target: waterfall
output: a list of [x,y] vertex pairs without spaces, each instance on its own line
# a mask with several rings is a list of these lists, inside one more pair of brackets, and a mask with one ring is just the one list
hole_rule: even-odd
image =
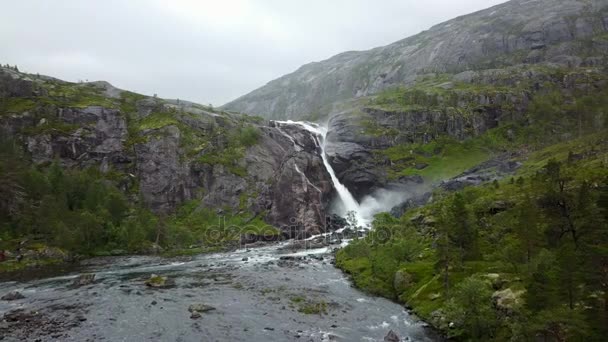
[[341,210],[335,213],[339,215],[339,216],[346,217],[349,212],[353,212],[359,226],[367,227],[372,222],[369,218],[362,215],[361,207],[345,185],[340,182],[331,165],[325,151],[328,128],[317,124],[306,122],[299,122],[288,120],[290,121],[274,121],[280,124],[293,125],[297,125],[312,133],[315,138],[315,142],[321,150],[321,154],[324,165],[331,178],[333,185],[337,192]]

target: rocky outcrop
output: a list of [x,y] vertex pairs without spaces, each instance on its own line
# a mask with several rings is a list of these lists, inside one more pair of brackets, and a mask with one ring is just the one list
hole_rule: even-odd
[[79,287],[89,285],[93,283],[95,279],[95,274],[90,273],[92,274],[83,274],[79,275],[76,279],[75,278],[72,284],[73,287]]
[[[0,72],[0,89],[5,97],[0,97],[0,131],[3,136],[12,137],[22,141],[33,162],[40,165],[47,165],[57,160],[66,168],[94,168],[113,177],[120,188],[158,213],[169,214],[186,201],[198,200],[201,207],[215,210],[220,214],[249,216],[253,219],[262,218],[271,225],[281,229],[288,238],[302,233],[309,235],[324,230],[326,211],[334,190],[330,177],[324,167],[317,138],[298,125],[279,125],[244,116],[215,111],[192,103],[162,100],[121,91],[104,82],[73,84],[49,78],[39,78],[2,68]],[[248,129],[252,140],[245,144],[237,141],[243,129]],[[42,90],[32,93],[29,88]],[[67,98],[64,93],[77,95]]]
[[16,291],[12,291],[0,297],[0,299],[7,301],[12,301],[22,299],[26,298],[20,292]]
[[605,63],[607,40],[601,36],[608,28],[608,2],[604,0],[581,1],[577,0],[512,0],[485,10],[450,20],[421,33],[386,46],[366,51],[345,52],[322,62],[311,63],[303,66],[293,73],[270,82],[266,85],[226,105],[226,109],[261,115],[271,118],[283,118],[300,119],[309,115],[323,116],[335,110],[334,104],[344,100],[374,94],[391,86],[413,84],[420,75],[431,73],[458,73],[468,70],[490,69],[523,63],[557,63],[564,66],[594,66]]

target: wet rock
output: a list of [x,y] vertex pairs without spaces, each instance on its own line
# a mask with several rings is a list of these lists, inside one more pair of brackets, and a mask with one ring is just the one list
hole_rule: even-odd
[[309,254],[308,257],[315,260],[319,261],[323,261],[324,260],[323,256],[315,254]]
[[245,262],[249,260],[249,258],[248,257],[244,257],[243,259],[242,257],[242,261],[246,261]]
[[338,215],[334,214],[333,214],[326,217],[326,227],[328,231],[333,231],[344,228],[348,225],[348,223],[346,219]]
[[5,295],[0,298],[0,299],[8,301],[23,299],[26,298],[20,292],[16,291],[12,291]]
[[211,311],[216,310],[216,308],[202,303],[196,303],[198,304],[193,304],[189,306],[188,311],[193,314],[198,313],[198,314],[207,312]]
[[439,329],[444,330],[448,328],[449,321],[448,323],[446,316],[446,315],[444,311],[440,309],[439,309],[432,312],[431,311],[429,322],[431,325]]
[[95,278],[95,274],[90,273],[92,274],[82,274],[77,277],[73,282],[72,285],[75,287],[77,287],[89,285],[93,283]]
[[175,282],[167,277],[154,274],[152,274],[148,280],[147,279],[145,283],[148,287],[157,288],[167,288],[175,286]]
[[399,218],[406,212],[411,209],[416,208],[422,206],[426,204],[431,200],[432,194],[431,192],[425,192],[427,193],[417,194],[408,199],[404,202],[392,208],[390,212],[392,216]]
[[193,312],[190,317],[192,319],[198,319],[202,317],[202,315],[198,312]]
[[387,342],[400,342],[401,340],[399,336],[392,330],[390,330],[388,334],[384,337],[384,341]]
[[328,241],[329,244],[332,245],[339,245],[343,242],[341,237],[334,235],[332,235]]

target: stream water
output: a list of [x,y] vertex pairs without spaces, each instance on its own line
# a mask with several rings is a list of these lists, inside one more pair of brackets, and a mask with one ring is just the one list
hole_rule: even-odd
[[[352,287],[349,279],[331,264],[331,255],[324,249],[282,255],[279,244],[249,250],[243,249],[234,252],[203,255],[185,259],[166,259],[155,257],[124,257],[93,259],[78,268],[50,277],[35,279],[36,274],[28,274],[29,279],[0,282],[0,295],[16,290],[21,292],[26,298],[13,301],[0,301],[0,314],[17,312],[20,322],[0,322],[0,332],[5,341],[215,341],[381,341],[391,329],[410,341],[430,341],[435,340],[419,321],[410,315],[402,306],[388,300],[367,295]],[[175,286],[167,289],[150,288],[144,284],[151,274],[163,275],[175,280]],[[216,310],[204,313],[200,319],[190,319],[189,305],[199,303],[214,306]],[[95,283],[77,288],[71,286],[74,278],[82,272],[96,273]],[[319,313],[300,312],[313,305],[321,309]]]
[[[170,259],[147,256],[95,258],[70,269],[47,269],[45,273],[32,271],[0,280],[0,296],[17,290],[26,298],[10,301],[0,301],[0,314],[5,318],[0,324],[0,340],[7,341],[287,341],[381,341],[391,329],[405,341],[433,341],[439,339],[399,304],[385,299],[368,295],[354,288],[348,278],[332,265],[332,251],[328,248],[286,253],[286,242],[252,249],[241,249],[231,252]],[[365,225],[370,218],[363,215],[364,210],[337,178],[325,154],[325,128],[307,123],[282,122],[302,126],[315,135],[323,153],[323,160],[337,190],[344,212],[353,211],[359,223]],[[165,276],[174,281],[175,285],[168,288],[150,288],[144,283],[153,274]],[[199,319],[192,319],[188,307],[199,303],[212,306],[216,309],[205,313]],[[81,273],[95,273],[95,281],[91,284],[78,287],[71,286],[73,281]]]

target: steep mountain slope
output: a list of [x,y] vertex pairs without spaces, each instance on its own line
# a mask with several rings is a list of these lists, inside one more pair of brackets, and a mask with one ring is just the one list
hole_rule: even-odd
[[265,86],[225,105],[226,109],[264,116],[270,118],[313,119],[326,116],[330,112],[334,111],[333,104],[340,101],[376,93],[391,86],[414,84],[419,76],[430,73],[457,73],[467,70],[497,68],[524,63],[551,62],[566,66],[591,66],[603,62],[606,50],[606,44],[597,45],[593,38],[608,31],[608,0],[513,0],[504,4],[445,22],[419,34],[386,46],[360,52],[344,52],[325,61],[307,64],[293,73],[270,82]]
[[[217,218],[239,216],[247,223],[261,219],[290,236],[299,232],[316,233],[325,225],[325,211],[333,193],[333,185],[321,159],[319,148],[308,131],[294,127],[278,127],[259,118],[226,113],[192,103],[164,100],[117,89],[105,82],[70,83],[44,76],[25,74],[9,68],[0,68],[0,130],[4,144],[7,138],[25,147],[26,155],[38,169],[44,170],[56,161],[64,170],[96,170],[103,179],[129,195],[132,202],[140,202],[160,216],[169,215],[186,203],[194,201],[196,210],[212,211]],[[9,221],[16,216],[8,212]]]

